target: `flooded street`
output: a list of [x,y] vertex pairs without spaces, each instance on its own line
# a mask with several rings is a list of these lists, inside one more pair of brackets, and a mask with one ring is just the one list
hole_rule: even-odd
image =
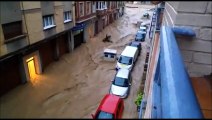
[[[127,44],[134,39],[138,27],[136,26],[137,20],[141,21],[142,12],[146,9],[155,7],[151,5],[136,5],[140,8],[131,8],[125,7],[125,14],[108,26],[96,36],[77,48],[71,53],[62,56],[59,61],[51,63],[45,70],[43,74],[35,77],[33,81],[19,86],[0,98],[0,118],[91,118],[91,113],[95,113],[96,110],[101,100],[109,91],[111,81],[116,73],[115,68],[116,62],[108,62],[102,59],[104,48],[109,48],[116,49],[120,55]],[[123,118],[138,118],[137,110],[134,101],[140,86],[145,60],[146,52],[148,41],[148,34],[147,32],[146,41],[142,45],[142,53],[139,57],[135,67],[132,73],[132,84],[129,97],[124,101],[125,110],[124,108]],[[111,35],[111,39],[113,43],[102,42],[102,39],[107,35],[105,34]],[[152,17],[152,12],[148,11],[150,14]]]

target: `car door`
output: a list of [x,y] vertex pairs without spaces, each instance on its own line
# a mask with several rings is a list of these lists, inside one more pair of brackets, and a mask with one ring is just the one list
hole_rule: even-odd
[[118,110],[118,116],[119,114],[118,118],[122,118],[123,111],[124,109],[123,100],[121,100],[119,101]]
[[118,102],[117,113],[116,114],[117,118],[121,118],[121,102],[120,101]]
[[131,72],[128,77],[128,78],[129,81],[128,81],[131,85],[132,83],[132,79]]

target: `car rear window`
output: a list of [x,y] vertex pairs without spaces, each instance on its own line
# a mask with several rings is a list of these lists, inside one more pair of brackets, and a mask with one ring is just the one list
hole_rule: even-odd
[[128,87],[128,83],[129,85],[128,81],[129,80],[125,78],[115,77],[115,81],[114,79],[113,84],[121,87]]
[[114,115],[113,114],[102,111],[100,111],[97,116],[96,118],[99,119],[103,119],[101,118],[106,119],[113,119],[114,117]]

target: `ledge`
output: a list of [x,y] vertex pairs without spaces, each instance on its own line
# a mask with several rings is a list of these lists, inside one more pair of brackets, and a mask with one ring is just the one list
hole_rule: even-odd
[[73,21],[69,19],[67,20],[65,20],[64,23],[67,23]]
[[56,27],[56,25],[52,25],[44,27],[44,30],[50,29]]
[[8,39],[3,42],[5,43],[9,43],[20,39],[26,37],[26,34],[22,34],[24,35],[21,35]]

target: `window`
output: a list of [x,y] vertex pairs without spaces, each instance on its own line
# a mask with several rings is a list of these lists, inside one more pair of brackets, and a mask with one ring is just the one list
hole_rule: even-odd
[[5,24],[2,24],[2,27],[5,40],[7,40],[18,36],[23,35],[22,28],[22,21],[18,21],[16,22],[9,23]]
[[114,55],[110,55],[110,58],[114,58],[115,56]]
[[104,5],[104,9],[107,9],[107,2],[105,0]]
[[71,11],[66,11],[68,12],[64,12],[64,23],[66,23],[72,21],[71,15]]
[[98,6],[99,2],[96,2],[96,9],[98,9]]
[[96,11],[96,6],[94,1],[91,3],[93,3],[92,8],[92,12],[95,13]]
[[43,19],[43,24],[44,30],[57,26],[54,24],[54,20],[53,15],[46,15],[48,16],[44,16]]
[[119,77],[115,77],[115,78],[112,84],[117,86],[124,87],[128,87],[129,83],[128,79]]
[[82,16],[84,16],[84,3],[79,3],[79,14],[80,18]]
[[96,9],[101,10],[103,9],[103,2],[97,2],[96,5]]
[[87,4],[86,8],[87,14],[91,14],[91,2],[87,2]]
[[102,2],[102,8],[100,9],[104,9],[105,7],[105,2]]
[[97,119],[114,119],[114,115],[110,113],[102,111],[100,111],[97,116]]
[[123,56],[121,56],[118,61],[118,62],[123,64],[130,65],[132,64],[133,60],[131,57]]

